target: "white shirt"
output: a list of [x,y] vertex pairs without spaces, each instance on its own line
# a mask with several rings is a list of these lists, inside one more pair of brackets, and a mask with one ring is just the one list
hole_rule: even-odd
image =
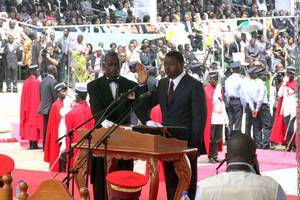
[[[267,90],[265,84],[262,80],[257,78],[258,79],[250,79],[244,82],[243,87],[243,96],[246,102],[248,103],[251,110],[251,111],[255,111],[254,110],[258,112],[260,110],[261,106],[263,103],[268,104],[267,94]],[[255,105],[256,103],[256,107]]]
[[282,84],[278,91],[278,95],[279,97],[283,97],[282,105],[280,113],[281,114],[285,115],[283,116],[285,117],[289,115],[291,115],[291,117],[295,117],[297,112],[297,100],[296,93],[293,89],[289,87],[284,84]]
[[228,101],[230,97],[241,98],[242,98],[242,87],[243,79],[241,75],[236,73],[233,73],[232,75],[228,77],[225,81],[225,95],[228,99]]
[[185,71],[184,71],[174,79],[170,79],[169,84],[169,88],[170,86],[171,81],[173,81],[174,85],[173,87],[173,91],[175,91],[179,83],[184,76],[185,75]]
[[113,82],[109,83],[109,84],[112,94],[113,98],[115,99],[117,94],[118,84],[116,82]]
[[195,200],[231,200],[235,199],[248,200],[285,200],[286,196],[281,186],[273,179],[271,177],[258,175],[254,173],[250,172],[240,171],[235,171],[231,172],[226,172],[213,176],[207,178],[201,181],[197,190],[196,196]]
[[[58,136],[59,138],[63,136],[67,133],[67,130],[65,121],[65,117],[68,112],[71,111],[72,107],[71,108],[72,101],[71,97],[67,96],[66,97],[63,101],[63,107],[61,108],[59,112],[60,114],[60,120],[58,130]],[[65,138],[61,140],[60,152],[64,152],[66,148],[66,138]]]
[[213,107],[211,119],[211,124],[219,124],[223,125],[224,124],[228,124],[229,122],[229,120],[226,111],[225,104],[223,98],[222,92],[222,88],[218,83],[214,91],[213,98]]

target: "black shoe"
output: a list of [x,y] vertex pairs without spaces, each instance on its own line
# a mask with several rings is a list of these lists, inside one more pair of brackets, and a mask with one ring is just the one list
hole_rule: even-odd
[[7,87],[6,92],[11,92],[11,90],[12,89],[8,88]]
[[209,163],[215,164],[216,162],[214,158],[209,158]]
[[19,91],[17,89],[13,89],[13,93],[17,93]]
[[217,158],[214,158],[214,161],[217,163],[221,163],[222,161]]
[[37,143],[37,141],[30,141],[30,148],[28,149],[39,149]]
[[33,149],[33,141],[29,141],[29,148],[30,150]]

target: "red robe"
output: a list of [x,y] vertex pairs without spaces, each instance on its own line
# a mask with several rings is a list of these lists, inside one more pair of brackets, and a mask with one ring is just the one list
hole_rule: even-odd
[[[280,97],[278,101],[273,125],[270,137],[270,141],[282,144],[285,144],[286,141],[284,139],[286,131],[286,125],[284,121],[284,117],[283,114],[280,114],[282,106],[283,98],[284,97]],[[297,84],[296,80],[294,80],[287,83],[286,86],[292,88],[296,93],[297,91]],[[296,120],[295,123],[297,123]]]
[[[150,115],[150,119],[156,122],[161,123],[162,123],[162,115],[161,110],[159,104],[157,105],[156,106],[152,108]],[[164,170],[163,162],[161,161],[158,162],[159,171],[159,175],[160,181],[165,181],[165,177]],[[148,172],[146,171],[147,176],[148,174]],[[148,168],[145,169],[147,170]]]
[[[215,87],[214,87],[209,84],[207,84],[204,88],[206,99],[207,111],[207,115],[205,127],[204,132],[204,141],[207,154],[209,154],[210,150],[210,144],[211,126],[211,120],[213,109],[213,98]],[[219,144],[219,151],[222,151],[222,139],[221,142]]]
[[22,140],[26,140],[37,141],[42,138],[43,128],[43,116],[39,114],[38,113],[40,103],[41,99],[40,94],[40,80],[35,77],[36,76],[30,75],[24,82],[21,96],[20,111],[20,135]]
[[[68,132],[79,125],[91,118],[93,116],[90,108],[86,101],[82,101],[82,102],[70,111],[65,117],[67,132]],[[88,122],[78,129],[78,130],[83,129],[87,129],[89,130],[93,128],[95,122],[93,118],[92,120]],[[76,143],[78,140],[78,132],[77,130],[72,134],[74,135],[72,143]],[[73,163],[75,157],[76,159],[76,155],[77,151],[75,151],[73,158],[71,162],[71,167],[73,167]],[[66,150],[70,150],[68,148],[69,141],[67,138],[67,143],[66,141],[67,146]]]
[[[59,99],[57,99],[52,105],[49,113],[49,117],[47,129],[45,145],[44,152],[44,161],[48,162],[50,166],[53,169],[50,171],[56,171],[56,173],[59,169],[59,161],[56,161],[58,158],[60,150],[59,148],[59,144],[57,143],[58,135],[58,131],[60,120],[60,110],[63,106],[63,101]],[[53,165],[56,160],[55,166],[51,166]]]

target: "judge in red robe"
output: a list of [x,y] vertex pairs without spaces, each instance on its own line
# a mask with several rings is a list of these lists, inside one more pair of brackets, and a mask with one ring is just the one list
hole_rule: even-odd
[[224,98],[221,86],[218,83],[218,73],[220,73],[216,70],[214,71],[210,71],[208,75],[209,75],[209,82],[204,88],[206,98],[207,112],[207,118],[205,127],[204,132],[204,140],[206,151],[208,154],[209,162],[214,163],[219,162],[218,157],[218,150],[222,152],[222,137],[223,125],[228,123],[228,119],[225,108]]
[[[74,130],[72,143],[76,143],[78,140],[78,130],[86,129],[87,130],[91,130],[94,126],[95,121],[94,121],[92,113],[90,107],[87,102],[86,100],[87,94],[87,90],[86,86],[77,86],[75,90],[76,94],[76,101],[77,105],[69,112],[67,113],[65,118],[67,130],[67,132],[69,132],[74,128],[78,126],[87,121],[89,121],[83,125],[76,130],[75,131]],[[76,159],[76,150],[75,153],[72,160],[71,161],[71,165],[69,166],[73,167],[73,161],[75,157]],[[69,138],[68,137],[67,144],[67,150],[69,150],[68,146],[69,142]]]
[[294,134],[296,130],[294,129],[294,125],[296,117],[297,97],[296,99],[297,87],[297,81],[293,78],[296,71],[295,67],[289,66],[287,69],[287,75],[284,80],[278,91],[278,95],[280,98],[276,110],[274,122],[272,130],[270,137],[270,141],[288,145],[290,143],[288,151],[295,148],[295,143],[290,141],[295,139]]
[[64,165],[60,159],[61,154],[60,151],[60,146],[58,142],[57,141],[59,134],[59,128],[61,121],[61,116],[60,112],[64,105],[63,99],[64,100],[65,99],[67,92],[67,88],[65,84],[63,83],[59,83],[54,88],[57,93],[58,97],[58,98],[52,105],[50,109],[48,125],[47,129],[45,145],[44,152],[44,161],[48,162],[50,167],[50,171],[63,171]]
[[40,94],[40,81],[38,78],[39,75],[37,70],[39,66],[35,65],[29,66],[29,72],[30,74],[28,78],[24,81],[23,86],[21,97],[20,110],[20,135],[22,140],[29,140],[30,145],[29,149],[37,149],[38,145],[37,144],[38,140],[42,138],[43,128],[43,116],[38,113],[40,103],[41,99]]

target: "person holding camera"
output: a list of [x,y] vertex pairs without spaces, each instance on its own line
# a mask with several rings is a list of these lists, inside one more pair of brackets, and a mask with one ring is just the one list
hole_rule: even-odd
[[47,73],[47,67],[51,64],[57,67],[59,63],[58,59],[55,59],[54,57],[53,50],[53,46],[51,42],[49,42],[46,44],[46,48],[42,49],[40,55],[39,60],[40,66],[40,70],[42,78],[43,80],[46,77]]
[[214,200],[221,199],[225,200],[238,199],[249,199],[282,200],[286,200],[286,195],[280,184],[270,177],[261,175],[260,172],[256,152],[256,145],[253,139],[249,135],[243,134],[234,134],[228,141],[227,145],[226,162],[227,166],[225,172],[212,176],[200,181],[195,200]]

